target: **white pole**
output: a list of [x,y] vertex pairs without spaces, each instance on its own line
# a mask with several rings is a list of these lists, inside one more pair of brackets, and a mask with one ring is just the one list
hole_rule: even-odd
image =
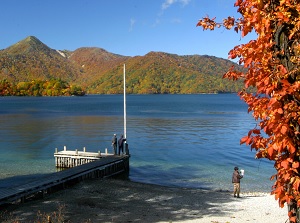
[[126,132],[126,78],[125,67],[125,63],[124,66],[124,138],[127,139]]

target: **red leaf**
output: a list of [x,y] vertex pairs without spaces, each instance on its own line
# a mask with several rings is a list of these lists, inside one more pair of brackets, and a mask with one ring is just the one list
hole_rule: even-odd
[[288,73],[287,72],[286,68],[282,65],[277,66],[279,67],[280,71],[284,74]]
[[291,154],[295,153],[296,151],[296,149],[293,144],[289,143],[288,149]]
[[293,186],[295,190],[298,190],[300,185],[300,180],[298,179],[294,182]]
[[296,169],[299,167],[299,162],[293,162],[292,167]]
[[281,166],[285,169],[288,169],[289,167],[289,162],[286,160],[285,160],[281,162]]
[[286,87],[289,87],[290,85],[291,84],[287,81],[289,80],[281,80],[282,84]]
[[283,125],[280,132],[283,134],[286,134],[288,129],[286,125]]
[[274,148],[270,147],[268,149],[268,153],[272,158],[274,150],[272,149]]
[[258,129],[254,129],[253,132],[255,134],[260,134],[260,130]]
[[240,141],[240,145],[241,144],[247,143],[245,142],[247,141],[249,137],[248,136],[244,136]]
[[[290,222],[296,222],[296,217],[291,217],[289,218]],[[289,211],[289,213],[290,213],[290,212]]]
[[278,108],[277,111],[279,114],[283,114],[283,109],[282,108]]

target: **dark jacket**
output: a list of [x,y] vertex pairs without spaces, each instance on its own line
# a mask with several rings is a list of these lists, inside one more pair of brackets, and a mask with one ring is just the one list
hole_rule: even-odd
[[240,175],[238,171],[239,170],[235,170],[233,173],[232,178],[232,183],[240,183],[240,179],[244,177]]
[[123,139],[123,135],[120,136],[122,137],[118,140],[118,144],[120,148],[123,148],[123,142],[127,140],[124,138]]

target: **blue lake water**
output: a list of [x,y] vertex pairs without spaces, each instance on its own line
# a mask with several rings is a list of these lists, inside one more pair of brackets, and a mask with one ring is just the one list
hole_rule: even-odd
[[[242,181],[242,191],[270,191],[273,182],[268,179],[275,173],[271,161],[254,159],[256,153],[248,147],[239,143],[241,137],[247,134],[249,129],[256,125],[251,115],[247,113],[247,105],[234,94],[203,94],[198,95],[127,95],[127,141],[130,151],[130,180],[140,182],[169,186],[228,190],[232,190],[231,177],[235,165],[245,170],[245,176]],[[104,151],[107,147],[111,153],[111,138],[115,132],[118,136],[124,132],[123,121],[123,95],[91,95],[84,97],[0,97],[0,179],[37,174],[56,172],[53,154],[56,148],[61,151],[64,146],[73,150],[82,150],[85,146],[87,151]]]

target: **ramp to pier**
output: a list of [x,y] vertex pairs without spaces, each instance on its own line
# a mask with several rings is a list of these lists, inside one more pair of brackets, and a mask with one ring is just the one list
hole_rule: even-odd
[[0,205],[9,204],[20,202],[25,202],[29,198],[37,195],[42,196],[45,194],[50,193],[57,190],[62,189],[68,186],[89,178],[102,178],[109,177],[123,173],[129,173],[129,155],[118,156],[112,155],[114,156],[108,156],[95,161],[71,168],[63,170],[58,172],[47,174],[43,174],[37,177],[30,176],[13,179],[9,185],[8,180],[4,179],[0,181]]

